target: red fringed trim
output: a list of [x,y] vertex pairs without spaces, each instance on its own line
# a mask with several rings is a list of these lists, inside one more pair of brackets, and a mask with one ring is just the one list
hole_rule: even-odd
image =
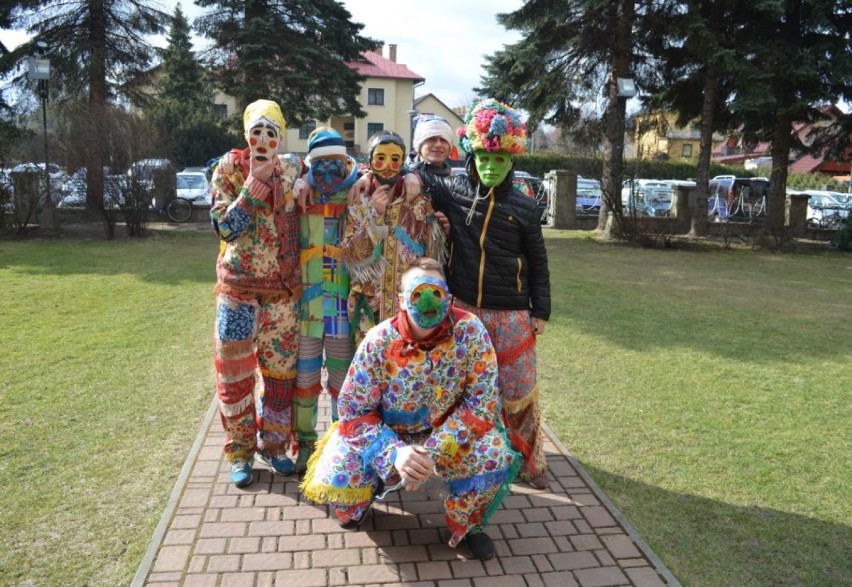
[[318,383],[309,387],[296,387],[294,391],[295,397],[297,399],[310,399],[316,397],[321,393],[322,389],[322,383]]
[[341,421],[338,428],[339,433],[341,437],[348,437],[354,434],[355,430],[360,423],[375,425],[381,423],[381,418],[378,412],[373,412],[346,422]]
[[501,411],[501,416],[505,427],[509,434],[510,443],[514,451],[521,453],[532,477],[538,475],[538,471],[533,462],[532,455],[532,450],[529,444],[515,431],[509,426],[507,416],[505,411]]
[[461,524],[447,514],[446,519],[447,526],[449,531],[452,536],[463,535],[469,528]]
[[257,363],[257,357],[256,353],[252,353],[244,357],[237,359],[224,359],[217,357],[215,360],[215,366],[217,374],[231,376],[244,374],[252,375]]
[[464,425],[470,430],[474,437],[480,438],[494,427],[494,423],[486,421],[475,416],[470,411],[466,409],[462,411],[461,419]]
[[534,346],[536,341],[535,335],[531,334],[528,338],[519,345],[509,350],[496,352],[496,357],[499,365],[503,365],[516,359],[520,354]]

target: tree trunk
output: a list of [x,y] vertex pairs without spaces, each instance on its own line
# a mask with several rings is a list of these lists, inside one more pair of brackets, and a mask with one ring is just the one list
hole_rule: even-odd
[[771,148],[772,168],[770,176],[770,186],[767,198],[767,227],[771,235],[777,239],[783,239],[785,235],[786,182],[788,171],[789,156],[792,142],[792,121],[789,116],[783,114],[778,116]]
[[91,48],[91,56],[89,76],[89,110],[88,115],[90,126],[88,130],[91,139],[86,142],[90,147],[86,149],[85,160],[87,174],[86,209],[92,213],[98,213],[103,205],[104,191],[104,149],[108,142],[105,131],[104,117],[107,95],[106,66],[106,9],[103,0],[90,0],[88,4],[91,16],[89,35],[89,41]]
[[[609,3],[616,19],[616,35],[612,52],[610,78],[608,82],[608,103],[606,113],[606,125],[602,177],[602,203],[599,215],[597,230],[607,237],[620,237],[623,232],[622,224],[623,216],[621,212],[621,197],[626,99],[618,97],[617,79],[629,77],[629,60],[634,14],[634,1],[614,0]],[[613,212],[613,227],[608,224],[609,214]]]
[[708,208],[707,204],[709,185],[709,173],[712,151],[712,138],[714,127],[714,113],[718,96],[718,83],[716,77],[716,68],[712,65],[708,65],[705,75],[704,93],[701,114],[700,147],[696,173],[696,190],[694,196],[694,203],[689,236],[706,236],[709,232],[707,224]]

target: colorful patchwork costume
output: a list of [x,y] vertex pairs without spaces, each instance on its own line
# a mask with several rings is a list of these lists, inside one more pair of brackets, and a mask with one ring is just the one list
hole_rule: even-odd
[[309,166],[308,181],[311,187],[310,201],[300,216],[301,271],[303,290],[295,404],[295,427],[299,445],[298,471],[303,470],[316,438],[317,401],[322,389],[321,372],[324,365],[328,375],[327,388],[332,398],[333,419],[336,419],[336,399],[354,352],[347,309],[350,281],[349,273],[344,263],[341,246],[347,207],[348,190],[357,178],[357,164],[346,153],[345,142],[335,130],[319,127],[309,137]]
[[[370,156],[373,178],[369,189],[349,203],[347,223],[342,244],[344,259],[351,275],[351,283],[348,308],[356,343],[360,343],[367,331],[376,324],[395,315],[398,307],[397,295],[402,274],[416,258],[426,256],[441,260],[445,249],[445,239],[435,219],[431,205],[421,193],[409,201],[403,195],[401,171],[405,156],[405,145],[397,134],[387,131],[371,139]],[[372,197],[383,184],[389,192],[389,201],[382,213],[378,213]],[[392,163],[386,164],[387,159],[392,159]]]
[[[213,227],[223,244],[217,262],[215,348],[216,383],[222,421],[226,432],[225,452],[231,464],[238,462],[248,467],[246,475],[235,481],[240,487],[251,481],[251,460],[258,448],[263,456],[286,464],[286,453],[292,442],[292,404],[296,372],[299,299],[302,291],[299,267],[298,210],[292,191],[293,182],[302,174],[302,163],[296,156],[276,157],[277,138],[284,129],[284,120],[275,102],[260,100],[248,106],[243,117],[250,148],[232,151],[230,173],[223,172],[222,164],[214,171],[211,190],[213,201],[210,213]],[[271,172],[267,180],[252,176],[251,166],[258,167],[255,157]],[[257,410],[254,399],[257,368],[264,382]],[[249,138],[250,129],[258,134]]]
[[497,391],[497,362],[491,340],[481,321],[470,313],[452,309],[438,328],[440,333],[427,344],[413,342],[407,332],[405,311],[371,329],[360,345],[339,396],[340,421],[334,424],[318,445],[301,488],[309,499],[331,505],[341,523],[363,518],[381,478],[386,486],[401,480],[394,466],[397,451],[407,445],[420,444],[435,462],[435,473],[447,483],[449,492],[444,503],[452,548],[472,529],[484,526],[490,514],[499,506],[522,461],[518,454],[512,451],[505,429],[500,424],[500,401]]

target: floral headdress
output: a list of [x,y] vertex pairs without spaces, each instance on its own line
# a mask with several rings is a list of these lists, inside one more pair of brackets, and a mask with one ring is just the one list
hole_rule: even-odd
[[525,153],[527,134],[526,125],[522,122],[519,112],[505,104],[491,98],[486,98],[475,104],[468,114],[465,120],[465,126],[456,130],[459,137],[459,146],[468,153],[483,149],[490,152],[506,152],[512,155]]

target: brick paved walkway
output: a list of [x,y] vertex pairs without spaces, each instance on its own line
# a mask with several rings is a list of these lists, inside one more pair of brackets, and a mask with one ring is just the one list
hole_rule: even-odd
[[[133,586],[299,587],[404,585],[449,587],[558,586],[679,586],[678,582],[644,543],[548,428],[545,447],[551,478],[549,490],[539,491],[517,482],[499,511],[495,512],[487,531],[494,540],[498,557],[484,562],[468,558],[466,548],[449,549],[438,483],[431,482],[419,492],[400,492],[376,504],[359,531],[343,531],[325,507],[309,503],[298,492],[298,479],[273,475],[260,462],[255,465],[255,482],[243,490],[234,488],[228,480],[228,467],[221,450],[224,438],[213,402],[135,579]],[[320,430],[328,427],[328,396],[320,399]]]

